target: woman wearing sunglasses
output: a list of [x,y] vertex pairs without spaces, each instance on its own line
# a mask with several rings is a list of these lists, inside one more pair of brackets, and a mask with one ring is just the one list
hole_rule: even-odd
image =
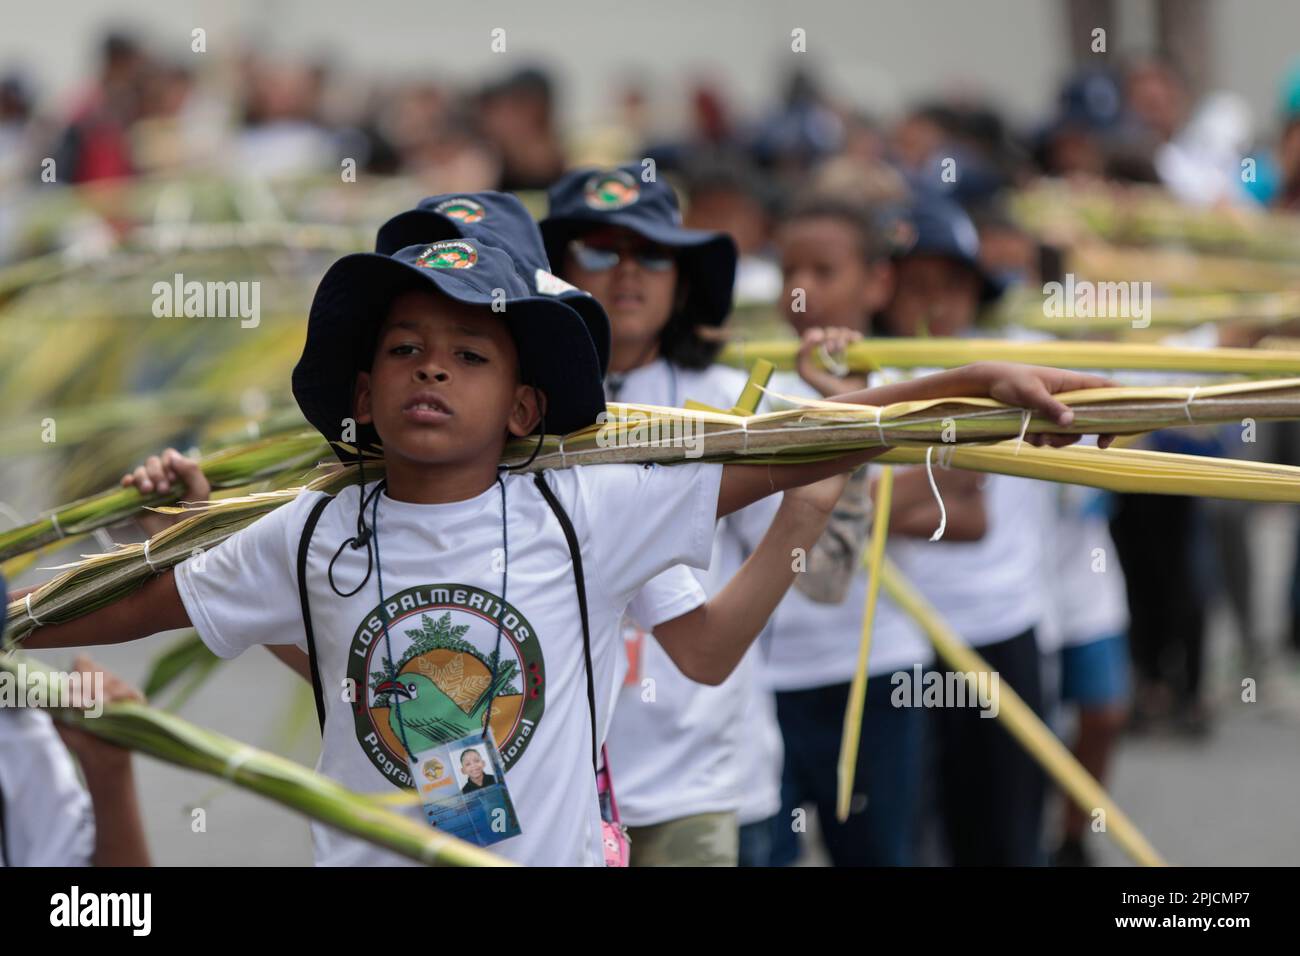
[[[722,325],[730,310],[737,257],[736,245],[725,233],[683,229],[675,193],[667,184],[647,178],[638,164],[613,169],[577,171],[565,176],[549,190],[550,214],[540,225],[552,266],[562,278],[597,298],[611,318],[612,340],[606,389],[609,400],[679,407],[689,398],[727,410],[735,404],[747,378],[740,371],[712,363],[720,346],[707,332]],[[751,805],[742,763],[753,747],[779,766],[779,731],[765,709],[750,706],[755,674],[754,649],[724,684],[707,687],[684,678],[652,636],[628,624],[626,667],[618,678],[607,746],[623,819],[630,829],[632,865],[735,865],[740,851],[737,812]],[[711,597],[728,581],[765,532],[772,513],[752,507],[725,518],[718,526],[710,571],[697,576]],[[770,816],[780,808],[776,783],[761,798],[760,816]]]

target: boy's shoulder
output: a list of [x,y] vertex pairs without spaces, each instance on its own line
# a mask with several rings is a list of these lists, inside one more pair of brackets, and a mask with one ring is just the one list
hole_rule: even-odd
[[352,514],[355,521],[357,486],[351,486],[334,496],[318,490],[303,490],[277,507],[263,514],[242,529],[236,534],[255,537],[259,542],[270,544],[274,540],[282,540],[287,548],[296,549],[311,513],[318,503],[328,498],[330,503],[323,507],[318,521],[322,523],[328,522],[336,513],[342,514],[346,509],[343,503],[349,499],[352,503]]
[[[654,506],[650,498],[671,497],[677,487],[685,494],[700,478],[700,469],[721,469],[721,465],[694,461],[668,463],[610,463],[577,465],[559,469],[547,469],[541,472],[546,482],[566,510],[577,508],[584,513],[598,510],[603,514],[621,515],[620,521],[627,520],[629,508],[644,509]],[[530,484],[535,480],[531,474],[526,478]]]

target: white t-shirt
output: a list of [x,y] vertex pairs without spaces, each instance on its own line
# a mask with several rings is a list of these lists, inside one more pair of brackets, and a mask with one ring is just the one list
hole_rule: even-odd
[[753,675],[742,721],[747,730],[746,744],[740,751],[740,778],[742,782],[742,796],[737,812],[739,822],[742,826],[768,819],[778,813],[781,807],[781,784],[784,755],[784,748],[773,691],[765,682],[762,645],[757,642],[747,651]]
[[[857,569],[844,600],[837,604],[817,603],[793,587],[779,605],[764,636],[765,656],[765,680],[775,691],[794,691],[850,682],[856,669],[869,578],[864,568]],[[929,644],[917,625],[881,593],[877,603],[868,664],[868,676],[883,675],[929,662],[933,655]],[[769,389],[793,397],[818,398],[822,397],[793,373],[774,375]],[[775,508],[766,499],[753,507]]]
[[1062,646],[1078,646],[1123,633],[1129,627],[1125,579],[1102,507],[1105,492],[1073,484],[1054,487],[1055,527],[1049,547],[1050,560],[1043,565],[1047,576],[1048,617],[1051,622],[1050,641],[1044,650],[1054,650]]
[[918,538],[890,537],[886,554],[967,644],[976,647],[1009,639],[1040,623],[1045,613],[1045,594],[1041,566],[1046,559],[1044,531],[1048,524],[1052,483],[993,474],[982,479],[988,528],[982,539],[971,542],[930,541]]
[[[1053,483],[994,474],[981,479],[988,527],[985,536],[976,542],[930,542],[922,538],[890,537],[887,555],[966,643],[975,648],[1011,638],[1032,627],[1047,624],[1048,634],[1035,636],[1042,650],[1048,650],[1056,638],[1050,633],[1056,623],[1049,612],[1049,595],[1043,567],[1052,563],[1051,537],[1056,525]],[[1050,334],[1014,326],[993,332],[974,328],[965,338],[999,338],[1013,341],[1036,342],[1052,340]],[[934,370],[916,369],[911,378]]]
[[[683,676],[648,630],[703,604],[703,594],[714,595],[726,585],[760,538],[768,522],[753,526],[757,505],[728,516],[718,524],[709,571],[694,576],[704,591],[692,590],[689,570],[680,567],[655,579],[631,604],[624,636],[628,651],[616,676],[613,717],[606,742],[614,787],[623,821],[630,826],[647,826],[696,814],[737,810],[744,794],[740,753],[759,729],[745,722],[754,659],[748,654],[720,686],[703,685]],[[676,367],[661,359],[625,373],[618,400],[675,407],[691,399],[727,410],[738,400],[748,376],[724,365],[695,370]]]
[[[455,704],[463,717],[441,711],[438,718],[475,726],[482,717],[467,710],[486,687],[499,619],[502,623],[501,658],[508,678],[495,699],[492,725],[522,833],[490,848],[503,857],[529,865],[602,865],[599,804],[590,753],[590,721],[581,627],[570,555],[562,528],[528,474],[504,477],[508,501],[507,601],[500,601],[501,493],[495,484],[471,499],[443,504],[414,504],[379,495],[377,539],[385,602],[379,607],[377,573],[352,597],[340,598],[327,581],[327,568],[340,543],[354,535],[361,489],[352,486],[325,508],[308,549],[308,586],[327,713],[319,771],[354,791],[368,793],[410,786],[408,763],[385,708],[377,706],[373,687],[385,677],[384,611],[396,669],[428,676],[440,693],[430,705]],[[603,465],[548,472],[545,477],[576,528],[586,575],[595,688],[608,688],[621,647],[620,623],[627,605],[648,580],[676,563],[705,566],[710,557],[722,466],[691,463],[674,466]],[[175,570],[178,589],[193,624],[214,654],[231,658],[254,644],[305,643],[295,569],[299,537],[316,494],[305,494]],[[398,864],[404,859],[325,827],[313,826],[316,860],[323,865]],[[334,579],[341,592],[355,589],[366,575],[367,550],[345,547],[334,567]],[[595,703],[598,729],[607,723],[608,696],[600,692]],[[356,681],[358,704],[343,701],[345,678]],[[403,811],[423,822],[420,806]]]
[[0,798],[3,802],[4,844],[3,866],[91,866],[95,847],[95,825],[90,797],[80,781],[73,760],[46,712],[25,708],[0,708]]

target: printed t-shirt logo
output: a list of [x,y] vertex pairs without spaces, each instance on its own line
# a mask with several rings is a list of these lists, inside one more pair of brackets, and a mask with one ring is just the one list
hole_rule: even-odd
[[[545,666],[537,635],[525,617],[515,608],[487,591],[460,584],[429,584],[401,591],[370,611],[356,629],[350,644],[348,674],[357,689],[357,701],[352,705],[356,738],[372,765],[397,787],[412,787],[406,748],[415,753],[482,730],[490,704],[492,729],[506,772],[523,755],[542,717],[545,703]],[[493,674],[498,620],[501,626],[500,657]],[[386,620],[393,660],[388,661],[384,637]]]
[[456,221],[467,223],[475,223],[485,219],[486,211],[480,203],[471,199],[461,197],[446,200],[440,203],[435,207],[434,211]]
[[470,244],[454,240],[448,240],[431,245],[416,259],[415,266],[433,269],[460,269],[473,267],[478,258],[477,250]]
[[588,181],[584,190],[584,198],[589,207],[599,210],[617,210],[635,203],[639,197],[639,184],[630,174],[622,170],[616,170],[611,172],[594,175]]

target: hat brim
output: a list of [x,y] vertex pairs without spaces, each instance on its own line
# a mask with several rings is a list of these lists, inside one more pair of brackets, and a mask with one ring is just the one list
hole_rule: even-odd
[[[357,253],[338,260],[322,278],[310,310],[306,345],[292,376],[293,394],[306,418],[332,443],[340,440],[344,421],[353,415],[352,401],[357,371],[367,362],[364,352],[395,297],[410,290],[432,290],[460,303],[490,307],[494,300],[456,277],[457,269],[423,269],[377,253]],[[509,300],[501,314],[514,338],[523,378],[546,394],[545,428],[549,433],[565,434],[593,424],[605,405],[597,354],[585,324],[575,310],[556,298],[529,296]],[[372,425],[357,425],[355,445],[363,451],[381,442]],[[333,444],[337,456],[347,463],[359,457]]]
[[375,252],[390,256],[400,250],[409,246],[443,240],[465,238],[465,234],[447,217],[429,210],[421,209],[411,209],[393,216],[380,227],[376,235]]
[[539,223],[548,256],[554,270],[562,269],[565,257],[565,247],[569,241],[604,225],[624,228],[650,241],[677,251],[682,274],[688,281],[687,313],[696,321],[713,326],[720,326],[730,313],[738,254],[734,241],[726,234],[650,222],[639,216],[622,216],[616,211],[594,214],[590,217],[573,216],[549,218]]

